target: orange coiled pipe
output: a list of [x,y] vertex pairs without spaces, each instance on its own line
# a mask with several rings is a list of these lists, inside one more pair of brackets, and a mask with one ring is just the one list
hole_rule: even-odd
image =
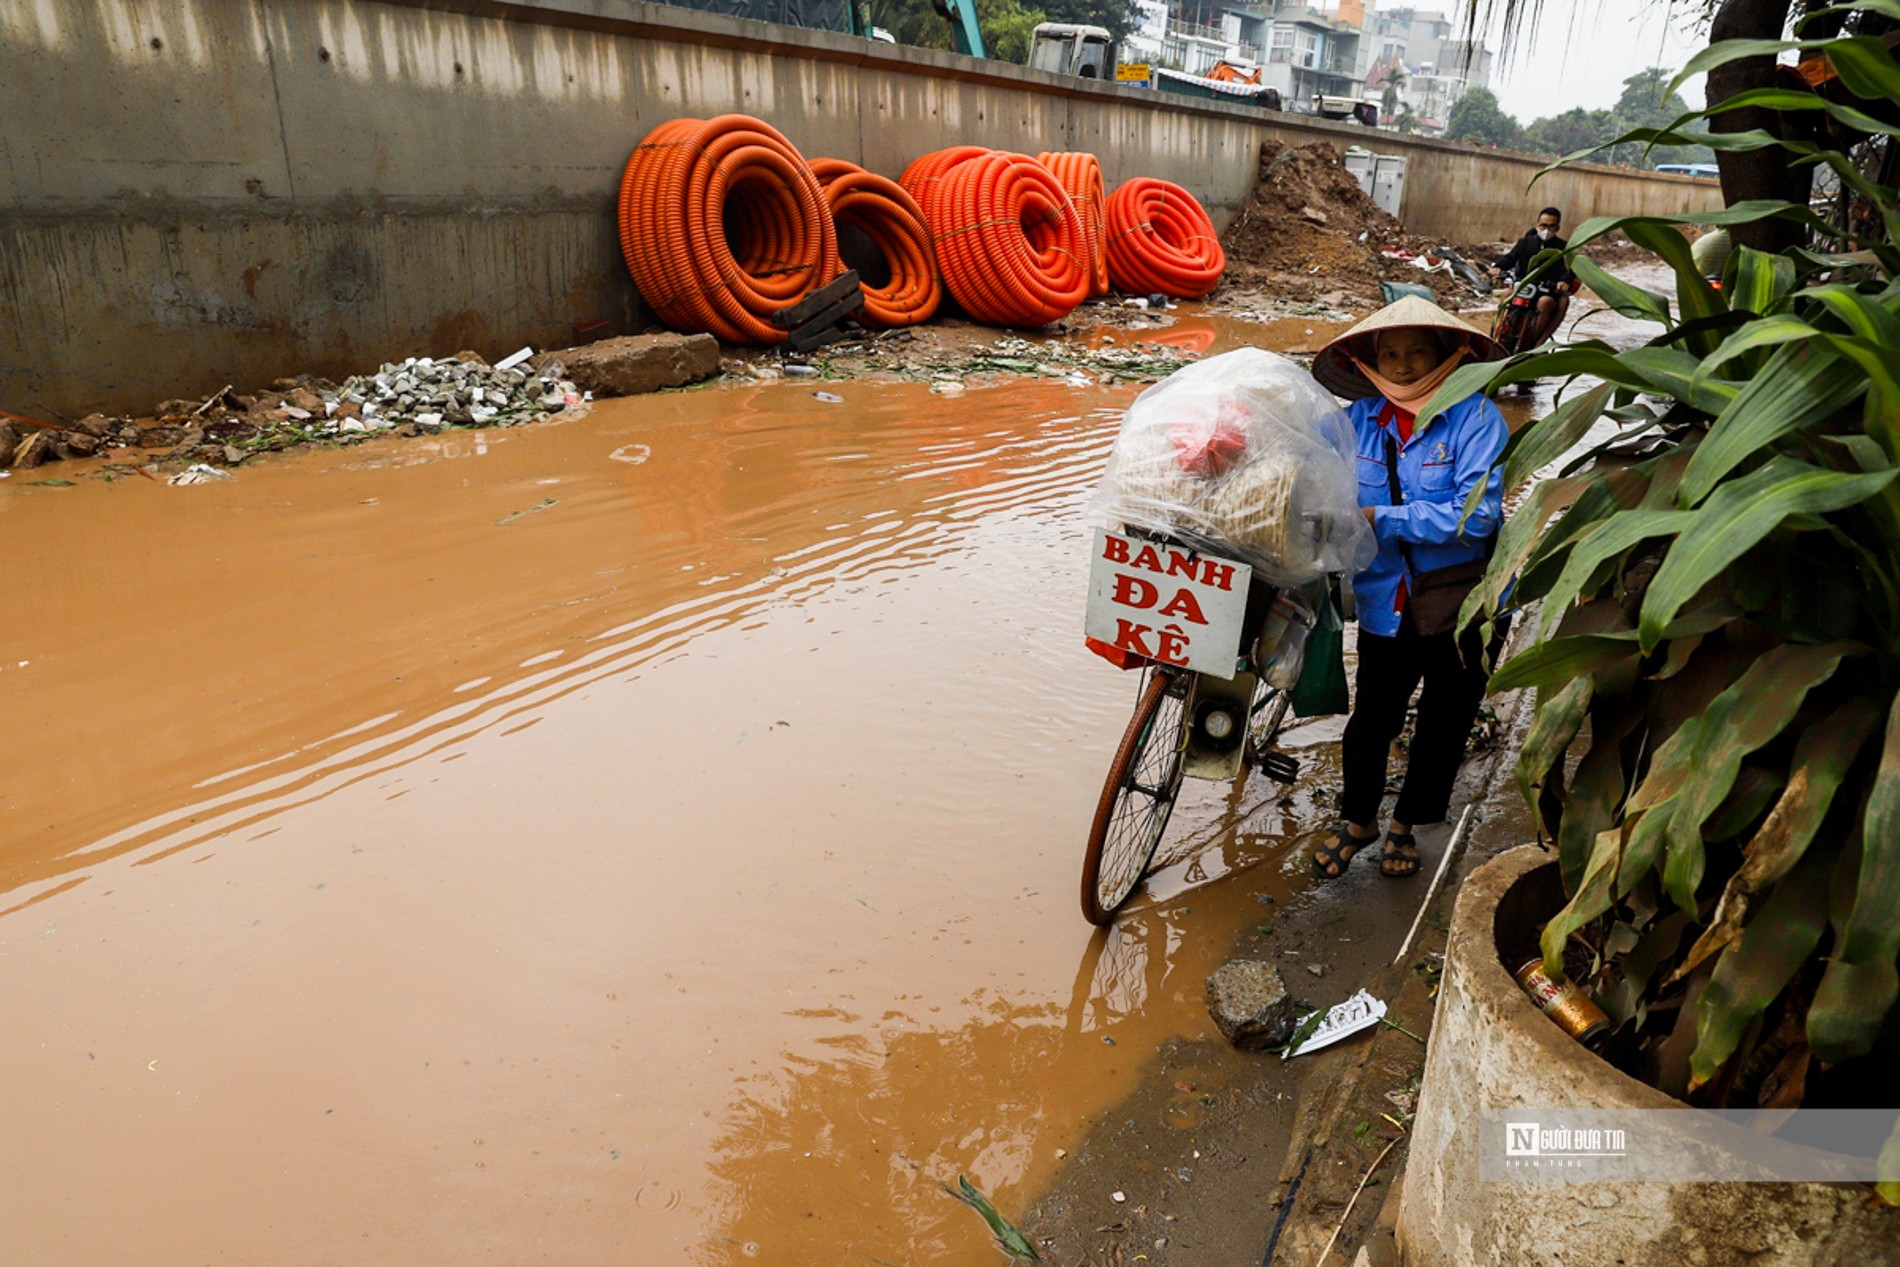
[[769,317],[839,274],[835,227],[821,188],[797,149],[771,126],[745,115],[727,115],[708,120],[679,118],[655,127],[637,146],[623,174],[618,208],[619,234],[625,261],[642,296],[665,325],[677,331],[704,331],[732,344],[772,344],[784,341],[787,332],[771,324]]
[[1114,285],[1125,292],[1158,293],[1180,298],[1198,298],[1213,290],[1224,270],[1225,258],[1210,218],[1192,195],[1178,186],[1154,178],[1138,178],[1121,185],[1108,199],[1106,211],[1108,269]]
[[946,288],[969,315],[984,323],[1022,327],[1045,325],[1068,314],[1088,296],[1087,238],[1074,204],[1051,171],[1026,155],[993,152],[957,162],[945,177],[936,196],[937,216],[930,223]]
[[1044,152],[1037,159],[1052,171],[1078,208],[1089,241],[1090,297],[1100,297],[1109,293],[1110,283],[1105,246],[1105,188],[1099,162],[1094,155],[1083,152]]
[[914,325],[929,319],[942,303],[943,291],[929,232],[918,204],[899,184],[841,159],[817,158],[810,165],[837,225],[852,225],[870,239],[889,267],[891,277],[885,286],[863,286],[866,322],[885,328]]
[[937,206],[947,175],[957,164],[991,153],[989,149],[979,146],[955,146],[925,154],[911,162],[899,178],[899,183],[923,210],[926,224],[934,229],[933,215],[940,215]]

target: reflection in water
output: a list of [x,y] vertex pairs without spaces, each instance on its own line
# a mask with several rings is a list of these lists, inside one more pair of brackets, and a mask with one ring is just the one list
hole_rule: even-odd
[[975,1213],[943,1192],[961,1173],[1007,1211],[1032,1163],[1032,1148],[1062,1104],[1052,1089],[1081,1070],[1048,1003],[1025,1006],[979,992],[968,1001],[977,1018],[958,1028],[941,1027],[914,1008],[887,1010],[873,1022],[838,1008],[827,1015],[842,1030],[821,1061],[785,1052],[785,1068],[742,1080],[710,1161],[709,1224],[717,1229],[695,1248],[693,1261],[707,1266],[737,1264],[752,1256],[767,1262],[965,1263],[988,1260],[989,1235]]

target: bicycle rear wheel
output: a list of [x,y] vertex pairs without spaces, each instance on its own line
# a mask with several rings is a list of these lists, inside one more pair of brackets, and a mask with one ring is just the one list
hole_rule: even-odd
[[1181,784],[1186,717],[1184,704],[1187,674],[1155,669],[1148,677],[1112,763],[1091,828],[1082,874],[1081,903],[1084,916],[1095,925],[1108,925],[1146,873],[1164,831]]

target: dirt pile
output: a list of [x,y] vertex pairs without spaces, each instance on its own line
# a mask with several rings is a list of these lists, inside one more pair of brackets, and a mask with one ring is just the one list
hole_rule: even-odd
[[1424,284],[1461,305],[1469,301],[1471,290],[1443,273],[1431,273],[1380,253],[1385,248],[1421,254],[1429,243],[1405,232],[1397,220],[1374,203],[1344,166],[1338,151],[1329,142],[1318,141],[1294,149],[1271,141],[1261,147],[1257,180],[1248,201],[1222,237],[1228,260],[1226,287],[1260,292],[1268,299],[1303,301],[1321,299],[1349,309],[1382,303],[1381,280]]

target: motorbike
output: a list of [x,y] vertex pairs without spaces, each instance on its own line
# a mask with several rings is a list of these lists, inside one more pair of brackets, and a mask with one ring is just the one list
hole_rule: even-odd
[[1551,325],[1552,333],[1561,321],[1561,315],[1568,302],[1568,296],[1558,293],[1555,281],[1534,278],[1516,284],[1496,318],[1491,335],[1511,356],[1530,350],[1543,340],[1534,338],[1538,325],[1537,312],[1539,300],[1547,295],[1558,303],[1560,321]]

